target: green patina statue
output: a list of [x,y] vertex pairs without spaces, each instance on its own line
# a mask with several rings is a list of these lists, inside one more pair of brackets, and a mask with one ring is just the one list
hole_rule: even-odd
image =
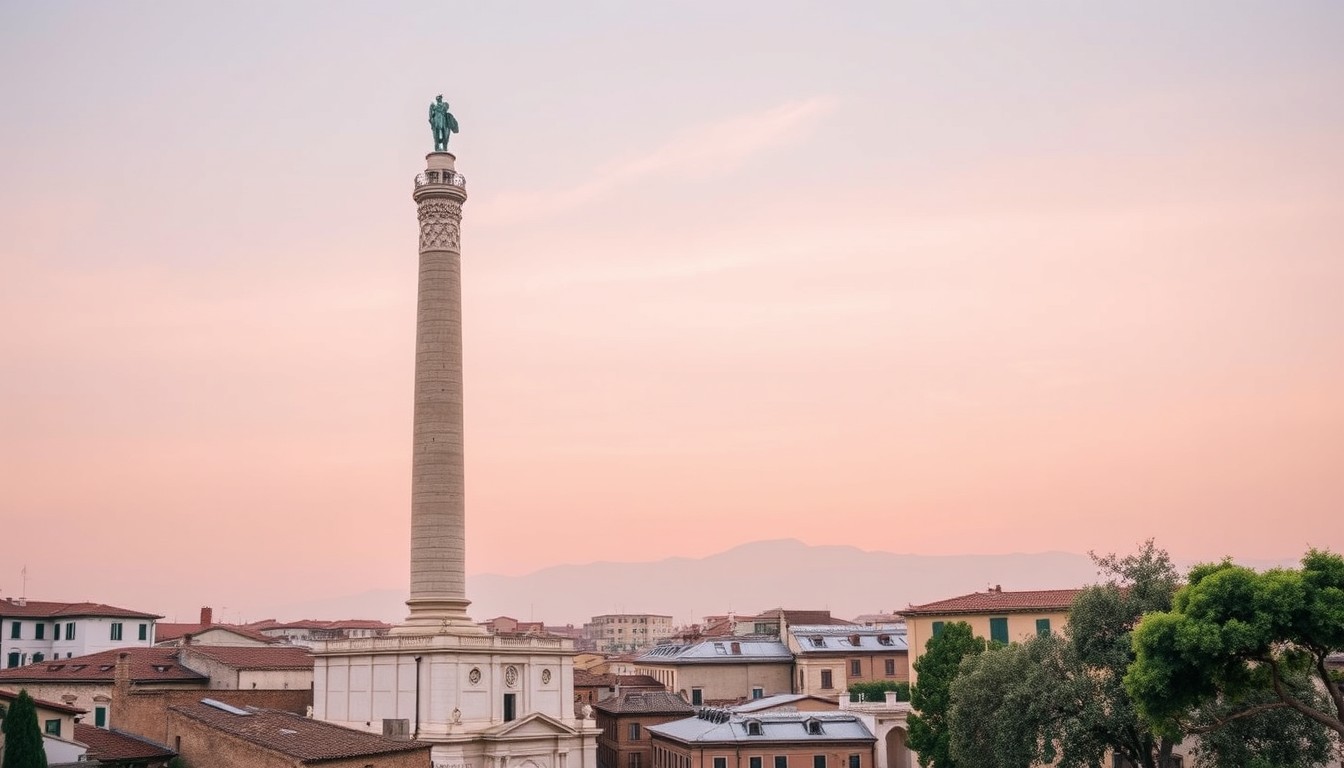
[[450,135],[459,132],[458,122],[449,111],[449,105],[444,101],[441,93],[429,107],[429,122],[432,128],[434,143],[434,152],[446,151]]

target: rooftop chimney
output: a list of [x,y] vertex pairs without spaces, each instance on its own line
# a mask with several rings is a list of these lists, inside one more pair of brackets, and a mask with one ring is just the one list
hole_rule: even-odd
[[200,619],[199,623],[203,626],[209,626],[213,624],[213,613],[211,607],[202,607],[200,613]]

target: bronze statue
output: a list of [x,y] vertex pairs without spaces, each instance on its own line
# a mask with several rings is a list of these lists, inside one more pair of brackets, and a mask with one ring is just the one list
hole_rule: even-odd
[[441,93],[429,107],[429,121],[433,133],[434,145],[434,152],[447,151],[448,142],[451,134],[459,132],[458,123],[450,112],[448,103],[444,102]]

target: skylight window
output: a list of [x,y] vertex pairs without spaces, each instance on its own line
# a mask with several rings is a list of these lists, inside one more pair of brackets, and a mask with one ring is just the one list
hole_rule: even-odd
[[810,642],[813,647],[821,648],[825,648],[825,638],[821,636],[812,636],[808,638]]

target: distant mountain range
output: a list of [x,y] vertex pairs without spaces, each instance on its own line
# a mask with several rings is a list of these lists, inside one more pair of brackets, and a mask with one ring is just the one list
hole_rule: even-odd
[[[834,616],[847,619],[865,613],[890,612],[906,606],[974,592],[999,584],[1006,590],[1068,588],[1098,582],[1097,570],[1086,555],[1060,552],[942,556],[866,551],[850,546],[810,546],[794,539],[752,542],[699,559],[677,557],[651,562],[603,562],[549,567],[523,576],[484,574],[467,577],[470,614],[478,620],[504,615],[562,625],[580,625],[594,615],[621,612],[671,614],[677,624],[700,620],[704,615],[733,612],[749,614],[777,607],[796,609],[829,609]],[[361,594],[261,609],[280,617],[374,618],[397,623],[405,617],[405,590],[378,590]]]

